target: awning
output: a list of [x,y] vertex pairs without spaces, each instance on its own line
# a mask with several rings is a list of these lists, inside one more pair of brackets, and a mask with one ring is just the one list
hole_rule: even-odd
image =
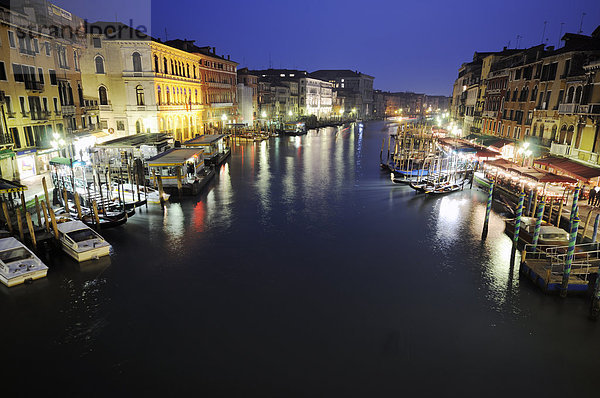
[[57,157],[52,159],[48,162],[52,165],[61,165],[72,166],[72,162],[70,159],[62,157]]
[[0,194],[19,192],[27,190],[27,187],[23,185],[16,182],[0,178]]
[[544,165],[548,167],[584,182],[587,182],[591,179],[600,176],[600,168],[589,166],[567,158],[551,156],[535,160],[534,159],[534,164]]
[[477,151],[476,156],[476,157],[481,158],[491,158],[495,157],[500,156],[500,153],[497,152],[492,150],[485,149],[481,149]]

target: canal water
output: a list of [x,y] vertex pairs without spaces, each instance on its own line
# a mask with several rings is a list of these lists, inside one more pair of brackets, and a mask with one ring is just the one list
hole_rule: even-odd
[[298,397],[371,397],[468,393],[486,396],[548,392],[567,396],[597,390],[600,346],[600,325],[587,320],[588,303],[585,299],[545,296],[510,267],[510,240],[503,232],[503,215],[492,213],[487,240],[481,241],[485,193],[475,188],[436,198],[415,195],[410,187],[392,184],[388,175],[379,170],[379,151],[389,129],[383,121],[314,131],[303,137],[281,137],[258,143],[238,143],[203,195],[168,205],[164,212],[156,205],[130,219],[125,226],[102,232],[115,249],[111,260],[80,266],[63,256],[51,257],[49,278],[11,289],[0,288],[1,338],[4,386],[25,391],[62,391],[65,396],[104,395],[158,395]]

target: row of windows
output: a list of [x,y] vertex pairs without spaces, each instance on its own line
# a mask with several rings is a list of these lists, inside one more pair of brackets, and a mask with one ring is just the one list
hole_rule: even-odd
[[[40,47],[47,57],[51,56],[52,52],[52,46],[50,42],[45,42],[40,45],[38,38],[32,36],[24,33],[15,34],[13,31],[7,31],[8,40],[10,48],[17,48],[17,40],[20,54],[30,55],[34,56],[41,53]],[[69,64],[67,60],[67,47],[56,43],[57,60],[60,68],[69,69]],[[78,52],[74,50],[73,53],[73,62],[75,70],[79,70],[80,66],[79,59],[80,58]]]

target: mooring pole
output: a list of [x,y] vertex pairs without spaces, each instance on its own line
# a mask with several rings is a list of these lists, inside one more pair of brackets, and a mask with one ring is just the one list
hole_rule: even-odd
[[27,225],[30,235],[30,237],[34,250],[37,250],[37,243],[35,233],[32,222],[30,213],[26,211],[25,216],[26,214],[26,219]]
[[24,242],[24,238],[22,221],[20,209],[17,206],[16,211],[17,222],[19,233],[20,241],[23,242]]
[[528,198],[528,205],[526,215],[528,215],[528,217],[531,213],[531,209],[533,201],[533,190],[530,190]]
[[42,200],[41,203],[42,211],[44,216],[46,229],[49,233],[50,231],[50,222],[49,215],[47,212],[45,201]]
[[537,248],[538,241],[542,222],[543,218],[545,203],[542,199],[539,203],[537,210],[536,218],[536,222],[534,230],[534,232],[532,240],[532,251],[535,252]]
[[578,216],[575,216],[572,221],[571,225],[569,238],[569,242],[565,264],[563,274],[562,284],[560,294],[563,299],[567,296],[567,293],[572,262],[573,260],[578,228],[580,220]]
[[523,213],[524,201],[525,196],[524,192],[521,192],[519,196],[518,207],[517,205],[515,224],[514,229],[513,240],[513,244],[516,246],[518,243],[522,213]]
[[560,224],[562,217],[563,208],[565,200],[564,193],[560,200],[558,212],[557,217],[556,226],[560,228]]
[[44,191],[45,198],[45,202],[48,203],[49,203],[49,197],[48,192],[47,185],[45,177],[46,176],[42,177],[42,183]]
[[5,201],[2,201],[2,207],[5,219],[6,219],[7,226],[11,235],[13,232],[13,228],[12,221],[9,214],[7,205]]
[[484,239],[487,237],[489,220],[491,210],[493,195],[494,186],[494,182],[491,182],[489,187],[488,194],[487,202],[486,211],[483,229],[482,235],[482,239]]
[[591,217],[593,210],[594,209],[591,209],[588,214],[586,218],[586,219],[581,237],[580,242],[580,243],[584,243],[585,236]]
[[[596,243],[597,239],[598,228],[600,221],[600,213],[596,215],[593,228],[592,243]],[[600,267],[599,270],[600,272]]]
[[37,195],[35,195],[35,203],[36,211],[38,222],[38,226],[42,226],[41,214],[40,209],[40,205],[39,200]]

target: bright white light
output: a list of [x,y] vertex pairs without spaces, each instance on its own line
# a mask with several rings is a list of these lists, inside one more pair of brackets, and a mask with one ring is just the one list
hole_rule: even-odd
[[57,140],[59,139],[59,134],[56,132],[54,132],[53,135],[54,139]]
[[288,112],[289,117],[290,116],[294,115],[293,114],[291,110]]
[[263,118],[266,118],[267,116],[267,114],[264,110],[261,115],[262,115]]
[[340,115],[343,115],[344,111],[343,109],[340,109],[339,112]]
[[227,115],[225,114],[224,113],[221,117],[222,120],[225,121],[227,120]]

